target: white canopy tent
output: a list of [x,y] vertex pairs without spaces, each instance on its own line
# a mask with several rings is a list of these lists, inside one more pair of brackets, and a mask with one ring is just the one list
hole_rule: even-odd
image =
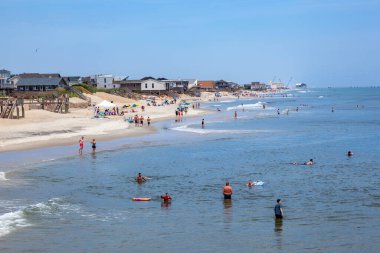
[[95,106],[97,107],[107,109],[118,107],[116,105],[106,100],[105,100],[100,103]]

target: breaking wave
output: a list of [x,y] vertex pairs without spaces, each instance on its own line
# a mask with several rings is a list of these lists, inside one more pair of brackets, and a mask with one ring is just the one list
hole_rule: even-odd
[[0,172],[0,181],[8,180],[6,177],[5,172]]
[[0,215],[0,237],[4,236],[20,228],[28,227],[34,225],[28,221],[28,216],[39,215],[45,216],[46,215],[61,215],[62,213],[73,212],[79,212],[79,207],[75,206],[60,198],[54,198],[46,202],[28,206],[19,210],[12,212],[10,212]]
[[[267,103],[258,101],[260,102],[258,102],[254,104],[246,104],[230,107],[227,108],[228,112],[230,110],[242,110],[240,109],[250,110],[263,109],[263,106],[267,104]],[[272,107],[267,107],[266,105],[266,109],[272,109]]]
[[214,129],[208,129],[192,128],[187,125],[184,125],[182,126],[171,128],[171,130],[194,133],[203,135],[206,134],[248,134],[262,132],[269,132],[265,130],[234,130]]

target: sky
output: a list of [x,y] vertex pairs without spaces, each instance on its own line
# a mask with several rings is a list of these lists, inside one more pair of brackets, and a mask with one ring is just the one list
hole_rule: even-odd
[[313,87],[334,86],[357,86],[380,85],[380,1],[370,0],[256,0],[59,0],[0,0],[1,29],[0,50],[0,69],[4,68],[16,73],[31,72],[50,73],[57,72],[64,76],[71,75],[112,74],[137,79],[147,76],[173,78],[195,78],[199,80],[228,80],[243,84],[255,81],[267,82],[271,80],[282,81],[293,85],[298,82],[303,82]]

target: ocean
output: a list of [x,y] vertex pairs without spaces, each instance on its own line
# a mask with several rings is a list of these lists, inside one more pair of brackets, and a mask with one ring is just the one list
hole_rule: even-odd
[[[380,219],[380,88],[333,88],[323,89],[293,90],[283,94],[252,100],[243,99],[202,103],[202,107],[215,113],[195,118],[184,118],[182,122],[167,121],[153,124],[159,130],[153,134],[98,143],[99,152],[91,154],[89,145],[85,146],[86,153],[82,156],[78,155],[76,145],[0,154],[0,252],[231,252],[377,252],[380,245],[378,240]],[[273,209],[277,198],[283,199],[284,218],[281,222],[274,219]],[[231,201],[223,201],[222,189],[228,179],[234,191]],[[140,185],[136,184],[134,178],[139,171],[151,179]],[[168,206],[161,203],[160,195],[167,192],[174,198]],[[249,179],[263,181],[264,185],[249,188],[245,185]],[[151,197],[150,202],[133,202],[131,197]],[[314,166],[293,165],[313,158]],[[205,128],[201,129],[201,117],[205,118]],[[348,149],[355,154],[347,158]]]

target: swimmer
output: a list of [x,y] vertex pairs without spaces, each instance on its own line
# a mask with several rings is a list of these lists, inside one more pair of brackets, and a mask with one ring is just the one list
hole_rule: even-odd
[[142,175],[141,173],[138,173],[138,176],[136,178],[137,183],[140,183],[138,184],[145,182],[146,180],[147,179],[143,176]]
[[201,124],[202,128],[204,128],[205,123],[203,118]]
[[172,200],[172,198],[169,194],[168,196],[168,193],[161,195],[161,200],[162,198],[165,203],[166,203]]
[[349,157],[353,156],[353,152],[352,151],[348,151],[347,156]]
[[253,180],[249,180],[247,184],[246,185],[251,188],[252,187],[254,187],[254,183],[251,181]]
[[224,199],[231,199],[232,194],[233,192],[232,188],[227,180],[225,187],[224,185],[223,191]]
[[313,165],[314,163],[313,159],[310,159],[310,160],[304,163],[304,165]]

